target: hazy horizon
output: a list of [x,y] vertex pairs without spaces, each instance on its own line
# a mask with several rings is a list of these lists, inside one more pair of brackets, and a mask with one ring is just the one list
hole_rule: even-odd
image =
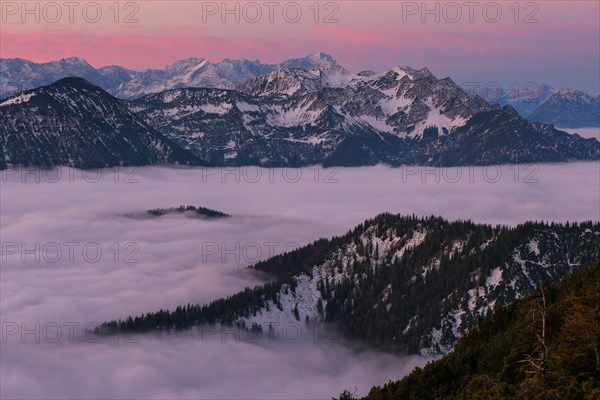
[[6,58],[20,57],[37,62],[44,62],[78,55],[96,66],[119,65],[133,69],[158,68],[187,57],[201,57],[214,61],[225,59],[258,59],[270,63],[322,51],[332,54],[339,63],[356,72],[368,69],[380,71],[395,65],[426,67],[440,77],[449,76],[458,81],[497,82],[507,86],[532,82],[592,91],[600,89],[600,29],[597,19],[600,9],[599,2],[581,0],[569,2],[484,2],[468,7],[459,2],[318,2],[314,3],[298,2],[292,7],[280,4],[271,10],[260,3],[229,2],[121,2],[118,10],[100,2],[98,7],[67,8],[63,5],[45,8],[30,2],[28,8],[16,2],[3,2],[3,23],[0,29],[0,56]]

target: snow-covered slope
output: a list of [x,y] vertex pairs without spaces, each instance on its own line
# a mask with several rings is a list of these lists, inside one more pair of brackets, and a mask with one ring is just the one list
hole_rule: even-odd
[[475,113],[490,108],[488,104],[477,96],[469,96],[448,78],[439,80],[426,69],[416,70],[409,67],[396,67],[387,72],[370,76],[356,75],[336,64],[325,61],[308,70],[280,70],[252,79],[237,86],[237,90],[257,97],[267,97],[279,104],[279,121],[291,126],[315,122],[327,107],[332,107],[332,111],[343,119],[346,126],[369,127],[376,131],[395,134],[400,137],[421,138],[429,127],[429,134],[435,137],[446,134],[455,127],[461,126]]
[[[305,272],[295,273],[295,285],[283,285],[276,299],[252,315],[240,317],[246,327],[256,323],[267,327],[269,322],[318,321],[337,322],[346,333],[375,343],[377,338],[406,350],[424,353],[448,353],[459,337],[474,327],[479,318],[493,311],[494,307],[508,304],[528,294],[544,281],[557,282],[575,271],[588,266],[600,256],[600,225],[591,223],[566,227],[529,223],[511,230],[464,223],[450,223],[436,218],[408,221],[394,216],[384,215],[371,220],[329,251],[321,262],[314,266],[304,265]],[[274,272],[268,261],[255,267]],[[275,264],[285,269],[286,261],[279,260]]]
[[[600,256],[600,224],[570,227],[527,224],[511,231],[460,223],[449,224],[439,219],[407,222],[392,216],[381,216],[366,223],[357,236],[329,252],[324,261],[308,271],[295,275],[295,290],[283,285],[278,300],[282,307],[272,301],[267,311],[263,309],[248,317],[240,318],[247,324],[300,319],[336,321],[349,333],[359,336],[371,331],[364,339],[372,342],[375,334],[411,351],[418,350],[422,353],[447,353],[452,349],[458,338],[474,326],[478,318],[492,312],[496,305],[505,305],[529,293],[544,281],[555,282],[588,265]],[[352,328],[362,323],[378,324],[388,332],[378,333],[376,327]],[[269,270],[264,264],[256,267]]]
[[[156,92],[131,101],[122,100],[146,123],[200,159],[215,165],[257,165],[273,167],[295,167],[316,164],[347,166],[373,165],[379,163],[394,165],[421,165],[444,166],[567,161],[600,159],[600,142],[561,132],[550,126],[525,120],[509,106],[491,105],[478,96],[469,95],[449,78],[438,79],[426,68],[395,67],[380,74],[354,74],[333,61],[330,56],[323,53],[282,63],[285,68],[244,60],[226,60],[216,65],[204,59],[183,60],[163,69],[134,73],[113,66],[95,70],[82,60],[65,60],[63,71],[82,70],[94,79],[119,83],[116,89],[125,97],[134,97],[145,92]],[[25,124],[6,129],[17,137],[28,133]],[[16,107],[27,107],[27,103],[19,96],[6,100]],[[218,86],[233,87],[233,82],[249,78],[232,89],[223,89]],[[87,116],[81,113],[79,123],[85,125]],[[38,162],[21,158],[27,165]],[[116,164],[132,162],[121,158]],[[6,65],[23,61],[7,60]],[[187,88],[191,85],[212,88]],[[309,65],[308,69],[292,67]],[[36,69],[26,63],[24,68]]]
[[[492,106],[479,97],[468,95],[449,78],[438,79],[426,69],[417,70],[407,67],[396,67],[382,74],[356,75],[334,63],[322,62],[308,70],[284,68],[256,77],[238,85],[235,91],[211,89],[184,89],[146,96],[132,102],[131,106],[146,122],[205,160],[222,165],[298,166],[319,163],[334,165],[368,165],[384,162],[394,165],[407,164],[448,165],[491,164],[600,158],[600,143],[568,135],[547,126],[532,124],[510,111],[511,107]],[[486,118],[473,118],[483,114]]]

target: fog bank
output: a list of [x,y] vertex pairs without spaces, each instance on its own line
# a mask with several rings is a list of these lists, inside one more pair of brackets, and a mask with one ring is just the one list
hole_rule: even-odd
[[[64,168],[51,170],[23,169],[2,171],[0,197],[1,260],[0,275],[0,312],[2,316],[2,339],[0,357],[1,397],[20,398],[328,398],[347,388],[363,395],[371,387],[400,377],[428,360],[418,357],[401,358],[369,351],[358,352],[343,342],[254,343],[227,341],[214,337],[204,341],[193,335],[158,336],[145,334],[135,342],[122,340],[70,341],[69,325],[79,337],[84,326],[188,303],[204,303],[264,282],[266,278],[246,269],[247,265],[324,237],[340,234],[380,212],[427,215],[513,225],[528,220],[600,220],[600,163],[580,163],[437,169],[422,167],[313,168],[264,170],[252,167],[223,169],[154,167],[110,169],[86,172]],[[234,215],[230,218],[211,220],[173,216],[144,219],[129,218],[127,214],[180,205],[204,206]],[[53,343],[57,325],[61,328],[60,337]]]

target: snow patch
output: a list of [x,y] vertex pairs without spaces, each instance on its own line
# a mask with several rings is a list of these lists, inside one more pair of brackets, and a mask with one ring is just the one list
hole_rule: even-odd
[[228,103],[223,103],[215,105],[211,104],[207,104],[199,106],[198,108],[206,113],[211,114],[216,114],[221,115],[225,114],[231,110],[232,106],[232,104]]
[[499,267],[497,267],[492,270],[491,274],[487,277],[486,282],[486,286],[489,288],[494,288],[499,285],[502,280],[502,276],[503,270]]
[[27,94],[21,94],[21,95],[10,98],[4,102],[0,103],[0,107],[7,106],[15,104],[22,104],[28,102],[34,95],[35,97],[35,93],[31,93]]
[[245,102],[238,102],[237,101],[236,106],[241,112],[253,112],[260,111],[260,107],[256,105]]
[[[296,287],[293,291],[290,286],[286,284],[282,285],[279,295],[279,305],[271,300],[267,301],[267,307],[263,308],[254,315],[239,319],[244,322],[249,329],[253,324],[257,324],[265,328],[270,324],[282,326],[292,323],[304,322],[307,316],[310,321],[320,320],[317,305],[321,295],[317,287],[318,280],[305,275],[295,277],[296,283]],[[293,315],[296,308],[298,312],[298,319]],[[325,306],[324,300],[322,305]]]
[[537,240],[533,239],[528,243],[528,246],[529,250],[535,254],[537,256],[541,255],[540,254],[539,243]]

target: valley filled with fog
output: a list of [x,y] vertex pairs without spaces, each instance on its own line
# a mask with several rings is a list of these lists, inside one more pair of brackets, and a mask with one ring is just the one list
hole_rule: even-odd
[[[2,317],[1,398],[330,398],[345,389],[364,395],[371,387],[402,376],[431,359],[418,356],[402,357],[364,349],[335,336],[317,341],[307,329],[299,340],[236,341],[232,333],[204,335],[196,330],[172,334],[98,338],[84,332],[106,320],[218,299],[267,281],[268,277],[246,268],[257,261],[305,245],[321,237],[337,236],[381,212],[442,216],[450,220],[470,219],[476,222],[514,225],[527,220],[567,221],[600,220],[600,166],[596,161],[564,164],[512,165],[450,168],[412,167],[310,168],[298,169],[141,167],[104,169],[100,171],[19,169],[1,170],[0,215],[2,254],[0,274],[0,313]],[[202,206],[228,213],[233,217],[212,220],[175,215],[152,218],[132,218],[146,210],[184,205]],[[584,136],[595,137],[590,129]]]

